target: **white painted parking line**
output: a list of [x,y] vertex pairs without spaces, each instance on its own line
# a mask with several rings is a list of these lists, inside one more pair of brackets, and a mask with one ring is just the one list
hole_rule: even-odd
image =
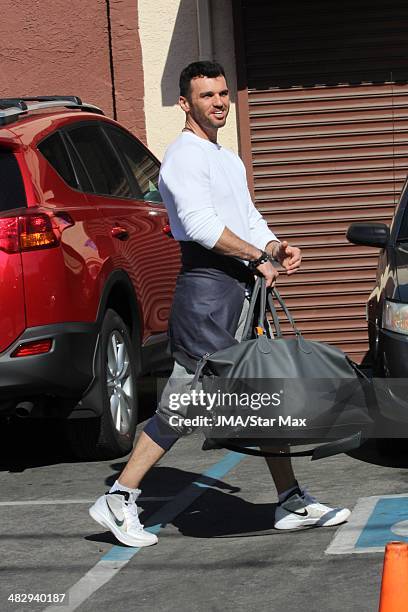
[[[90,504],[94,503],[96,498],[95,497],[91,499],[70,499],[48,500],[35,500],[13,501],[1,501],[0,506],[20,506],[43,505],[52,505],[75,504]],[[160,497],[146,497],[140,496],[138,499],[139,502],[159,502],[168,501],[174,498],[174,496]]]
[[345,554],[376,553],[384,551],[386,543],[391,540],[408,541],[408,534],[403,528],[408,515],[408,494],[397,494],[393,495],[373,496],[360,498],[352,512],[350,520],[338,530],[333,540],[326,550],[326,554]]

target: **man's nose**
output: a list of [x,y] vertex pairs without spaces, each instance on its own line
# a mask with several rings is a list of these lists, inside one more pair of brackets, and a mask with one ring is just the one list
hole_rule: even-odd
[[213,101],[213,105],[217,107],[221,107],[223,106],[223,102],[221,96],[218,94],[217,93],[214,97]]

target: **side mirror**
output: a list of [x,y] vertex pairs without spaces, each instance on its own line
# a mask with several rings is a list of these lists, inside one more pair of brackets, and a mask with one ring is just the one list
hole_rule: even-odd
[[381,223],[354,223],[350,225],[346,235],[349,242],[359,245],[372,246],[372,247],[383,248],[387,246],[390,236],[389,226]]

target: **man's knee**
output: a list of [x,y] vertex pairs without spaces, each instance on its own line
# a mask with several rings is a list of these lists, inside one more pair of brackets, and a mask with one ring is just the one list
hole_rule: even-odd
[[143,432],[147,435],[164,450],[167,451],[176,443],[180,436],[174,429],[169,426],[167,422],[159,418],[156,413],[148,422],[144,428]]

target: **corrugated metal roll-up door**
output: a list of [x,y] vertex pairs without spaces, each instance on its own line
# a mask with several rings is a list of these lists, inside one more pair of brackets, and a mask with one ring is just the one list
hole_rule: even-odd
[[309,337],[338,345],[357,361],[361,360],[367,348],[365,304],[374,283],[378,250],[350,245],[345,238],[346,229],[352,221],[390,222],[408,166],[408,3],[399,1],[342,1],[290,2],[242,0],[241,13],[248,92],[252,159],[256,204],[278,235],[301,247],[304,255],[302,270],[292,277],[281,277],[279,285],[301,329]]

